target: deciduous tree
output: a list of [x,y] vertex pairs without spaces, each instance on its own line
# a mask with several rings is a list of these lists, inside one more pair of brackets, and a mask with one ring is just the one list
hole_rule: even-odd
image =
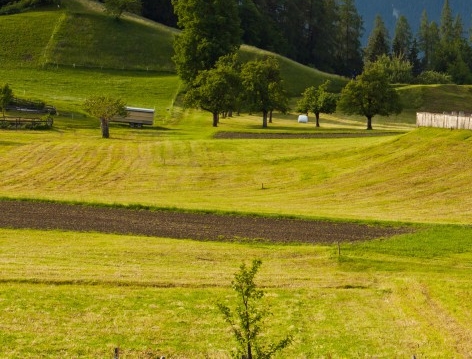
[[285,111],[287,108],[287,96],[281,76],[279,64],[275,57],[269,57],[265,59],[250,61],[244,64],[241,71],[242,84],[244,89],[244,97],[247,104],[252,111],[261,111],[263,116],[263,123],[262,127],[266,129],[268,122],[268,115],[270,111],[275,110]]
[[260,300],[264,297],[264,292],[258,289],[254,279],[262,263],[261,261],[256,259],[252,262],[252,266],[249,268],[243,263],[240,267],[239,272],[235,274],[232,286],[238,297],[238,303],[234,311],[222,303],[218,303],[218,307],[222,313],[226,322],[230,324],[235,338],[239,348],[233,357],[237,358],[254,359],[252,358],[269,359],[277,353],[286,348],[292,341],[292,336],[288,335],[283,339],[278,342],[264,345],[262,342],[263,320],[268,316],[269,312],[260,308]]
[[239,66],[235,55],[228,55],[219,59],[214,68],[208,70],[204,70],[200,72],[190,86],[185,95],[184,101],[187,106],[200,108],[213,114],[213,126],[217,128],[219,120],[219,114],[224,111],[230,111],[235,109],[238,97],[241,91],[241,81],[238,70]]
[[11,101],[13,97],[13,92],[11,88],[10,88],[8,84],[4,84],[4,85],[0,87],[0,106],[2,110],[2,114],[4,119],[5,117],[5,110],[8,105]]
[[355,114],[367,117],[367,130],[372,130],[372,118],[376,115],[380,115],[387,116],[394,113],[396,114],[400,113],[402,108],[398,94],[390,85],[387,75],[382,66],[375,63],[371,63],[362,74],[355,79],[351,80],[342,90],[340,99],[338,103],[338,109],[347,114]]
[[141,0],[105,0],[104,5],[105,3],[105,9],[107,13],[108,13],[117,19],[121,17],[124,12],[130,12],[139,14],[141,11]]
[[95,96],[87,99],[84,103],[84,109],[90,114],[94,117],[99,118],[101,126],[102,138],[109,138],[109,123],[112,118],[116,116],[126,116],[127,113],[124,102],[120,99],[118,99],[106,96]]
[[237,2],[233,0],[216,0],[212,1],[204,0],[173,0],[174,11],[178,17],[178,24],[183,30],[174,41],[174,49],[175,53],[173,57],[179,76],[186,84],[190,84],[197,76],[200,71],[211,69],[220,57],[237,52],[241,43],[241,33]]
[[316,122],[316,127],[320,127],[319,121],[320,113],[325,113],[327,114],[334,113],[336,109],[337,98],[336,94],[328,92],[328,88],[330,84],[329,79],[326,82],[317,87],[316,86],[312,86],[306,89],[302,95],[302,97],[297,104],[297,110],[303,113],[307,113],[311,112],[315,114]]

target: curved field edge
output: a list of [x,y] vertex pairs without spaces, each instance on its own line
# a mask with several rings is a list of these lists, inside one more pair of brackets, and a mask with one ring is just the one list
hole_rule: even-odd
[[120,133],[115,139],[104,141],[74,131],[57,133],[16,133],[13,142],[9,131],[0,133],[2,160],[0,164],[1,197],[154,207],[223,212],[258,213],[266,215],[396,222],[422,222],[469,223],[472,216],[472,194],[468,190],[472,173],[472,159],[471,132],[430,129],[419,129],[403,135],[362,138],[336,139],[238,140],[194,139],[163,132],[157,138],[154,130],[146,130],[130,135],[125,135],[126,129],[119,129]]

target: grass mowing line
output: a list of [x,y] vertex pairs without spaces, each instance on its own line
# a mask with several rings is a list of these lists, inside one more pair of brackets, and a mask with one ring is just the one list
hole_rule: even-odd
[[[281,246],[188,242],[128,236],[51,232],[24,230],[0,230],[0,275],[2,279],[36,277],[59,282],[77,278],[82,282],[74,285],[49,285],[38,283],[0,283],[3,299],[0,303],[2,326],[0,353],[6,358],[41,354],[51,357],[78,356],[107,357],[117,345],[132,356],[148,351],[160,355],[200,358],[226,358],[231,347],[231,335],[216,308],[216,299],[232,302],[234,297],[228,286],[241,261],[256,257],[264,259],[258,282],[265,288],[267,304],[275,315],[271,318],[270,333],[275,336],[290,323],[290,329],[295,335],[295,344],[284,354],[294,357],[354,357],[359,354],[388,357],[417,355],[454,357],[467,348],[467,326],[460,324],[472,315],[472,308],[457,301],[470,295],[472,268],[460,270],[453,265],[442,273],[430,270],[435,258],[424,258],[413,253],[399,257],[402,261],[423,262],[416,267],[386,265],[358,272],[347,264],[383,260],[374,252],[379,245],[381,251],[394,256],[409,245],[409,241],[393,240],[372,243],[369,251],[360,244],[342,252],[342,263],[336,258],[335,248],[315,246]],[[408,290],[411,283],[419,283],[435,303],[455,315],[456,325],[438,327],[426,325],[424,309],[420,304],[421,292]],[[430,238],[432,231],[407,236],[414,242],[421,241],[430,248],[439,248],[438,238]],[[176,284],[201,284],[204,288],[152,288],[156,280]],[[467,227],[450,226],[449,235],[471,237]],[[150,286],[120,286],[114,281],[127,279],[146,283]],[[455,254],[444,252],[438,254],[446,261]],[[463,260],[470,260],[470,248],[463,253]],[[104,285],[87,285],[87,281],[102,282]],[[442,317],[433,312],[430,321]],[[448,283],[447,291],[441,289],[443,283]],[[448,339],[455,335],[454,346]]]
[[[39,198],[55,200],[133,205],[137,203],[149,207],[232,212],[236,206],[240,212],[320,218],[341,218],[392,221],[431,221],[468,223],[470,211],[468,191],[463,191],[468,185],[470,157],[466,155],[470,150],[468,132],[421,129],[399,136],[357,139],[283,140],[283,147],[280,140],[216,140],[199,138],[208,134],[208,128],[192,137],[190,132],[202,122],[196,121],[185,129],[187,138],[182,139],[178,132],[161,132],[157,138],[152,130],[126,134],[129,129],[116,127],[116,138],[106,142],[66,131],[56,135],[19,133],[16,141],[24,141],[21,146],[9,147],[0,166],[0,177],[5,184],[0,191],[1,196],[10,197],[13,190],[21,198]],[[49,139],[47,152],[33,138]],[[34,186],[23,186],[30,178],[35,178]],[[18,158],[29,158],[18,167]],[[46,183],[55,178],[52,187]],[[99,188],[95,184],[100,182],[104,185]],[[48,163],[58,166],[49,168]]]
[[409,281],[404,284],[402,292],[396,299],[401,302],[398,304],[408,313],[411,318],[424,334],[422,339],[423,343],[418,343],[418,355],[423,355],[423,351],[422,347],[427,346],[437,351],[443,351],[445,347],[447,352],[452,356],[457,355],[463,357],[467,357],[472,351],[472,332],[469,327],[468,323],[461,323],[455,318],[455,314],[450,312],[441,302],[431,296],[428,284],[418,281]]

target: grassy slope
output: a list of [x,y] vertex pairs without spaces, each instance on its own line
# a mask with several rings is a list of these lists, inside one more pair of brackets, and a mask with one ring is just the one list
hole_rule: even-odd
[[[82,67],[103,69],[159,71],[172,72],[176,71],[171,60],[173,54],[172,41],[178,31],[134,16],[125,16],[120,22],[106,17],[100,4],[85,0],[72,0],[64,4],[67,9],[35,12],[4,17],[2,19],[8,19],[0,24],[0,43],[15,44],[13,51],[8,47],[4,47],[0,55],[3,64],[13,67],[62,66],[78,68]],[[328,79],[332,81],[334,90],[338,90],[345,84],[346,80],[338,76],[326,74],[279,56],[287,88],[292,95],[298,95],[308,86],[321,83]],[[270,54],[251,47],[243,46],[241,51],[242,59],[249,59]],[[17,28],[25,29],[18,33]]]
[[[188,128],[156,133],[153,129],[133,131],[123,127],[113,127],[111,141],[98,140],[99,130],[60,130],[56,132],[19,133],[12,142],[9,131],[0,133],[3,160],[0,166],[1,196],[128,204],[139,203],[153,206],[295,215],[310,217],[335,217],[339,218],[470,223],[472,197],[467,189],[472,175],[471,163],[472,151],[470,132],[421,129],[402,136],[378,137],[358,139],[264,140],[216,140],[209,138],[214,129],[199,132],[198,127],[207,124],[207,119]],[[263,182],[265,190],[260,190]]]
[[0,232],[2,290],[0,344],[1,358],[36,357],[108,357],[117,345],[123,350],[122,354],[135,358],[147,355],[186,358],[227,358],[233,344],[231,335],[216,307],[217,300],[234,303],[235,297],[229,289],[229,283],[241,262],[250,258],[263,258],[263,266],[256,280],[266,291],[265,301],[274,314],[270,321],[271,335],[276,338],[290,330],[296,340],[283,357],[385,357],[466,357],[471,350],[472,336],[469,324],[472,317],[472,298],[471,267],[464,264],[471,261],[470,229],[434,226],[427,232],[401,236],[388,240],[342,246],[342,256],[338,260],[335,248],[308,246],[284,246],[214,243],[113,235],[4,230]]
[[[230,335],[215,309],[214,298],[230,299],[229,281],[242,260],[258,257],[264,260],[260,283],[266,287],[274,316],[274,332],[285,332],[287,321],[297,340],[287,354],[292,357],[412,357],[461,357],[471,352],[472,335],[468,326],[471,320],[470,226],[428,226],[413,235],[342,247],[343,257],[338,262],[334,248],[305,246],[277,246],[211,243],[93,234],[0,230],[1,323],[0,350],[1,357],[107,357],[117,345],[130,357],[145,357],[146,352],[176,357],[225,357]],[[67,1],[74,15],[58,11],[35,12],[0,18],[0,38],[14,44],[9,52],[0,47],[0,81],[8,81],[19,96],[46,99],[61,110],[53,131],[0,131],[0,196],[114,203],[138,203],[162,206],[361,219],[470,223],[472,200],[469,189],[471,148],[470,131],[416,130],[406,134],[378,138],[306,140],[214,140],[208,113],[188,112],[172,105],[180,84],[175,76],[143,71],[122,71],[117,61],[115,70],[80,69],[69,66],[36,70],[45,62],[71,64],[96,54],[84,48],[85,57],[67,44],[68,29],[78,19],[105,20],[92,31],[119,26],[91,12],[92,1]],[[80,102],[91,94],[104,92],[123,97],[134,105],[157,108],[156,127],[139,131],[112,125],[110,142],[99,139],[98,122],[83,115]],[[401,88],[410,111],[394,119],[374,118],[375,129],[411,131],[415,111],[442,103],[446,108],[451,98],[460,99],[460,107],[468,102],[467,87],[427,87]],[[269,132],[362,132],[365,120],[356,117],[322,116],[322,129],[295,124],[295,115],[277,116]],[[261,131],[259,115],[223,120],[218,130]],[[299,67],[287,77],[297,86],[304,86],[303,78],[311,79],[314,70]],[[97,66],[115,57],[103,56]],[[134,69],[145,68],[142,61]]]

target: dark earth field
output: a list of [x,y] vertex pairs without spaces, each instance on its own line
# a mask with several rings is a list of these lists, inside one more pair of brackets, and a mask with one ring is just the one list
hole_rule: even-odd
[[325,244],[341,242],[349,242],[386,237],[413,231],[412,227],[402,226],[371,225],[355,223],[247,216],[226,215],[159,210],[136,209],[96,206],[78,205],[44,202],[0,200],[0,228],[24,228],[46,230],[58,230],[138,235],[207,241],[224,241],[292,243],[302,243]]

